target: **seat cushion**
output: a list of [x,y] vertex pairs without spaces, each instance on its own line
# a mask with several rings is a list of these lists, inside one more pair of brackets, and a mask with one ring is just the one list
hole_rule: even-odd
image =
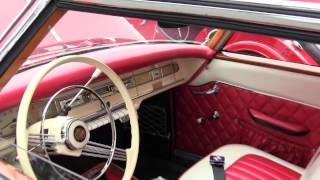
[[285,179],[298,180],[300,177],[302,175],[280,164],[268,159],[258,155],[249,154],[242,157],[238,160],[235,162],[225,170],[226,176],[228,180],[238,180],[261,179],[265,179],[272,180]]
[[[303,173],[304,169],[295,165],[289,163],[272,155],[258,149],[246,145],[234,144],[231,145],[226,145],[209,154],[194,165],[181,176],[180,179],[185,180],[192,179],[213,180],[213,174],[211,165],[209,163],[209,155],[220,155],[225,157],[225,164],[226,174],[229,174],[227,179],[234,178],[237,174],[240,176],[240,171],[244,176],[248,177],[243,179],[256,179],[264,174],[268,174],[267,180],[274,173],[279,176],[278,180],[284,174],[276,173],[276,170],[271,168],[271,165],[280,169],[284,172],[288,172],[293,178],[299,178],[301,173]],[[253,168],[256,171],[253,174]],[[258,168],[257,164],[261,165]],[[247,175],[251,173],[252,176]],[[236,179],[238,179],[242,177],[237,177]],[[290,179],[288,177],[284,179]],[[260,175],[258,176],[253,176],[254,175]],[[255,166],[254,168],[251,166]]]

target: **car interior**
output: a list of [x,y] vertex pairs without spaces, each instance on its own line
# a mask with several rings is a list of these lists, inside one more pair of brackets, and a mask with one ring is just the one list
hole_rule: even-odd
[[[109,20],[110,33],[118,33],[112,37],[84,37],[80,39],[72,39],[70,35],[87,31],[79,29],[76,24],[62,30],[63,23],[71,24],[73,18],[87,13],[88,23],[95,13],[89,12],[76,13],[71,10],[56,10],[42,26],[54,29],[40,27],[11,65],[1,77],[0,102],[0,178],[9,179],[146,179],[162,180],[166,179],[237,180],[262,179],[318,179],[320,175],[320,161],[318,148],[320,143],[320,82],[319,55],[303,47],[312,46],[316,43],[263,33],[259,34],[201,25],[175,23],[153,19],[115,15],[99,14],[105,21]],[[69,37],[68,42],[57,41],[58,34],[64,40],[64,36]],[[92,30],[107,27],[90,25]],[[78,22],[84,24],[86,15]],[[56,41],[53,45],[46,42]],[[256,42],[247,42],[254,38]],[[29,54],[23,52],[32,50]]]

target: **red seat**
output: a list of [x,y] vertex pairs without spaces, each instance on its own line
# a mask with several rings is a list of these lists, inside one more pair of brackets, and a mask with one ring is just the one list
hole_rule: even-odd
[[287,167],[268,159],[261,156],[250,154],[249,154],[242,157],[230,166],[225,170],[226,176],[228,180],[240,180],[263,179],[274,180],[285,179],[296,180],[300,178],[301,174],[288,168]]
[[265,152],[249,146],[237,144],[231,145],[226,145],[209,154],[186,171],[180,178],[182,180],[192,180],[196,179],[207,180],[214,180],[213,170],[209,162],[209,155],[220,155],[225,157],[225,173],[228,180],[255,180],[259,179],[270,180],[285,180],[310,179],[314,180],[316,179],[320,179],[320,158],[314,157],[311,164],[305,169],[302,168],[287,162],[279,158]]

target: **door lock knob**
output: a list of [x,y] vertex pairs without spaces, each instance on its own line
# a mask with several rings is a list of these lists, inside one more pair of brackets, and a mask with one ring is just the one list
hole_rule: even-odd
[[212,115],[212,119],[215,120],[219,119],[220,117],[220,113],[218,111],[214,111]]
[[203,123],[204,119],[203,117],[200,117],[196,119],[196,122],[199,124]]
[[199,125],[200,124],[204,123],[205,120],[211,120],[209,121],[218,120],[220,117],[220,113],[218,111],[214,111],[211,115],[204,117],[200,117],[196,119],[196,121]]

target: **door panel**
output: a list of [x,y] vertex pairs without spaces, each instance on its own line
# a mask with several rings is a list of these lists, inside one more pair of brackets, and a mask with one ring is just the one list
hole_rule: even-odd
[[[200,155],[205,155],[226,144],[239,143],[256,147],[304,168],[320,144],[320,68],[278,61],[266,61],[266,59],[239,54],[238,59],[222,59],[217,56],[208,66],[190,85],[181,86],[175,90],[176,112],[175,139],[175,148]],[[212,90],[216,84],[218,92]],[[208,92],[203,94],[200,92]]]
[[[320,110],[315,108],[286,100],[261,94],[222,83],[217,83],[219,88],[219,92],[215,94],[205,95],[193,94],[192,91],[205,91],[210,89],[216,82],[212,82],[201,86],[183,86],[176,89],[175,97],[176,103],[176,124],[175,145],[177,149],[202,155],[205,155],[225,144],[238,143],[250,145],[268,152],[288,161],[304,167],[308,162],[316,149],[319,145],[320,139]],[[310,131],[308,133],[299,135],[291,135],[280,130],[271,128],[256,122],[252,117],[249,111],[251,108],[275,119],[280,120],[284,123],[298,124]],[[211,118],[211,114],[215,111],[219,112],[220,117],[216,119]],[[203,123],[196,122],[199,117],[204,117]]]
[[263,94],[270,95],[320,108],[320,98],[319,94],[320,90],[320,68],[312,66],[280,61],[271,61],[270,59],[232,53],[223,53],[229,56],[222,56],[218,54],[207,67],[191,84],[195,86],[202,85],[214,81],[226,82],[226,83],[263,93]]

